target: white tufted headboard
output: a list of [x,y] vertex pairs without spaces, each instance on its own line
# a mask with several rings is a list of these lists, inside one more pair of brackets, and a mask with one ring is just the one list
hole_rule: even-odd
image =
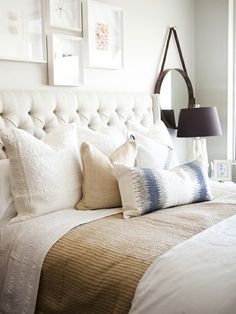
[[86,126],[97,131],[100,127],[111,126],[119,128],[125,125],[129,121],[134,121],[139,124],[148,128],[161,116],[158,108],[156,95],[150,95],[142,93],[97,92],[80,91],[71,89],[65,89],[61,90],[55,89],[49,90],[6,90],[0,91],[0,127],[10,127],[14,126],[30,133],[36,137],[41,138],[53,129],[65,123],[71,123],[76,122],[82,126]]

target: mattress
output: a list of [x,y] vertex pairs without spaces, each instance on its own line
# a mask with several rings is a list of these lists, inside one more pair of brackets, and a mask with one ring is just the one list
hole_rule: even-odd
[[230,204],[215,201],[188,205],[162,210],[140,217],[124,220],[120,214],[101,219],[75,228],[70,231],[55,243],[46,256],[41,274],[36,310],[36,314],[71,313],[81,313],[85,314],[98,313],[107,314],[111,313],[118,314],[129,312],[137,285],[145,272],[154,261],[178,244],[224,219],[236,214],[236,208]]

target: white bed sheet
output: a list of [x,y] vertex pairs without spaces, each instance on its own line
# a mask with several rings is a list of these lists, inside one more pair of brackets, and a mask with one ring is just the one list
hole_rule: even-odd
[[19,314],[29,314],[34,313],[36,302],[41,270],[45,256],[54,243],[63,235],[74,227],[92,221],[121,212],[121,208],[113,208],[115,209],[91,210],[83,210],[67,209],[54,212],[17,223],[9,223],[0,229],[0,313]]

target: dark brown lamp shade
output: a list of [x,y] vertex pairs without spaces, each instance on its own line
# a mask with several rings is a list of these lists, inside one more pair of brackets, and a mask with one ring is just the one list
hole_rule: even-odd
[[218,115],[216,107],[200,107],[198,108],[189,108],[181,109],[179,115],[178,126],[177,137],[202,137],[222,135],[222,132]]

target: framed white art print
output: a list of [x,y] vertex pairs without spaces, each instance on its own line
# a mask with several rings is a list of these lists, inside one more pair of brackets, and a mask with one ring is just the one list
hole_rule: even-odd
[[86,0],[84,4],[84,19],[83,23],[84,29],[86,66],[91,67],[117,69],[123,67],[123,10],[120,8],[108,5],[95,0]]
[[49,83],[50,85],[69,86],[77,86],[83,83],[83,39],[79,37],[66,35],[62,34],[54,33],[48,36],[48,65]]
[[49,20],[49,24],[51,27],[55,27],[67,30],[76,31],[80,31],[82,30],[81,15],[81,0],[48,0],[47,5],[48,3],[48,8],[49,14],[48,18]]
[[1,9],[0,12],[0,59],[15,61],[33,62],[46,63],[46,43],[44,17],[44,2],[41,0],[24,0],[20,1],[10,0],[0,0]]

